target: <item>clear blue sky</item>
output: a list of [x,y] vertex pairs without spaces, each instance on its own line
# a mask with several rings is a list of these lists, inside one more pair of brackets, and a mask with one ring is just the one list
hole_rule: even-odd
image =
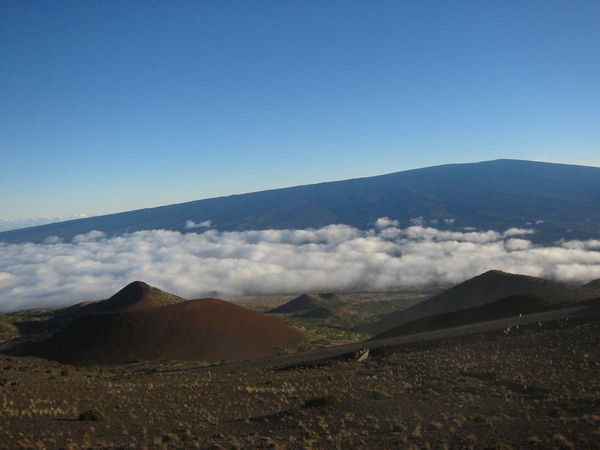
[[600,1],[428,1],[268,0],[120,1],[2,0],[0,8],[0,219],[114,212],[236,193],[371,175],[438,164],[506,158],[532,159],[600,165]]

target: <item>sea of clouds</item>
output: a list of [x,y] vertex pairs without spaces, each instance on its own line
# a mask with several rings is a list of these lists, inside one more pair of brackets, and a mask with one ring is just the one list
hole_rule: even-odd
[[600,240],[558,242],[551,246],[538,247],[527,239],[535,230],[514,228],[503,231],[447,231],[421,224],[399,229],[397,221],[381,217],[371,230],[364,231],[345,225],[330,225],[319,229],[222,232],[210,228],[210,221],[198,224],[188,221],[185,227],[196,231],[187,233],[162,230],[141,231],[117,237],[108,237],[99,230],[77,236],[69,243],[50,237],[44,244],[25,243],[17,244],[0,243],[0,311],[8,312],[26,308],[64,306],[87,300],[107,298],[133,280],[140,280],[189,299],[213,290],[235,294],[255,294],[362,289],[377,290],[457,283],[491,269],[545,277],[579,284],[600,277]]

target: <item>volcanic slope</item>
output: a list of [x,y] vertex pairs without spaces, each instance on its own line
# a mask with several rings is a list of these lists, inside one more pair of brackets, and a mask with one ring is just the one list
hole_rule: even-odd
[[52,326],[61,328],[72,322],[80,317],[91,314],[138,310],[181,303],[184,299],[149,285],[141,281],[134,281],[106,300],[79,303],[68,307],[57,310],[53,313],[55,317],[51,322]]
[[63,362],[81,364],[109,364],[135,360],[156,360],[161,359],[215,362],[226,360],[243,360],[276,355],[284,348],[293,348],[305,338],[304,334],[277,320],[221,300],[209,298],[182,302],[165,306],[131,309],[118,312],[85,315],[41,343],[36,352],[39,356]]
[[567,229],[571,239],[597,239],[600,219],[600,168],[517,160],[497,160],[467,164],[453,164],[410,170],[372,177],[300,186],[190,202],[1,232],[0,240],[8,243],[41,242],[53,235],[68,241],[80,234],[96,230],[115,236],[142,230],[163,229],[189,233],[189,221],[200,223],[210,220],[219,231],[239,231],[259,229],[294,229],[317,228],[332,224],[347,224],[364,230],[371,228],[378,218],[386,216],[398,220],[400,227],[410,226],[412,218],[421,217],[426,220],[437,220],[438,226],[458,230],[466,226],[482,229],[505,230],[512,227],[525,227],[528,222],[536,222],[536,234],[531,236],[532,240],[549,243],[564,237]]
[[423,317],[437,315],[479,306],[499,300],[503,298],[518,295],[533,295],[549,303],[577,302],[594,298],[600,296],[600,291],[584,287],[574,286],[567,284],[530,276],[508,273],[496,270],[491,270],[457,285],[445,291],[407,309],[389,314],[378,321],[359,327],[360,331],[372,334],[378,334],[416,319]]
[[481,322],[513,317],[516,325],[520,315],[533,314],[563,307],[574,306],[572,302],[560,303],[551,302],[532,295],[516,295],[501,299],[491,303],[475,307],[443,314],[428,316],[413,320],[388,330],[376,336],[372,340],[382,339],[419,333],[446,328],[457,327]]
[[599,290],[600,292],[600,278],[598,279],[592,280],[592,281],[584,285],[584,287],[591,289]]
[[280,306],[267,311],[268,314],[284,314],[302,318],[325,318],[338,317],[348,313],[350,311],[343,305],[347,305],[349,301],[343,296],[333,293],[322,293],[318,294],[303,294]]
[[0,341],[14,337],[18,336],[19,332],[16,326],[9,321],[6,316],[0,314]]

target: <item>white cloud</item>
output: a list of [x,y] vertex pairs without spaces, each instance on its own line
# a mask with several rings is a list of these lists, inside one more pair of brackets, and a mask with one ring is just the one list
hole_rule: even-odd
[[425,222],[424,218],[420,216],[421,217],[411,218],[409,221],[411,224],[421,226],[425,224]]
[[[73,237],[72,242],[76,244],[86,242],[93,241],[104,238],[107,235],[103,232],[95,230],[93,230],[84,234],[80,234]],[[59,242],[54,235],[47,238],[49,244],[54,244]]]
[[511,228],[507,230],[503,233],[504,238],[505,237],[517,236],[522,235],[528,235],[535,234],[535,230],[531,229],[513,228]]
[[531,248],[532,248],[532,243],[530,241],[522,239],[516,239],[512,238],[514,239],[508,239],[505,243],[506,248],[508,251],[512,251],[527,250]]
[[375,229],[364,232],[346,225],[332,225],[318,229],[294,230],[256,230],[241,232],[221,232],[211,229],[187,233],[162,230],[142,231],[118,237],[109,237],[97,231],[77,236],[70,243],[53,240],[43,244],[0,244],[0,310],[5,311],[44,306],[62,306],[85,300],[107,298],[133,280],[141,280],[187,298],[194,298],[203,292],[214,290],[235,293],[266,293],[356,289],[386,289],[402,286],[424,286],[437,283],[457,283],[490,269],[554,278],[565,281],[584,282],[600,276],[600,241],[571,241],[558,243],[551,247],[538,247],[520,236],[531,234],[532,230],[482,231],[449,231],[417,225],[402,229],[391,219],[383,217]]
[[195,222],[191,220],[187,220],[184,226],[186,230],[187,229],[209,228],[212,226],[212,221],[208,220],[204,221],[200,223],[195,223]]
[[386,217],[381,217],[380,219],[379,217],[375,223],[375,226],[380,229],[382,229],[390,227],[398,227],[399,225],[399,221],[397,220],[391,220],[390,218]]
[[573,240],[568,241],[560,241],[561,246],[565,248],[576,249],[600,249],[600,240],[591,240],[585,241]]
[[59,243],[63,241],[63,239],[57,236],[50,236],[45,239],[44,238],[44,243],[47,244],[54,244]]

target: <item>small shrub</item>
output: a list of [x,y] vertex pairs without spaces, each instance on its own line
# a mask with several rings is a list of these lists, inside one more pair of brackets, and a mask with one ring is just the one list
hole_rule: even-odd
[[370,391],[373,398],[378,400],[389,399],[393,398],[393,395],[387,391],[382,389],[375,389],[371,391]]
[[513,450],[513,447],[510,445],[506,443],[502,442],[498,442],[494,445],[493,449],[496,450]]
[[567,412],[563,409],[559,407],[556,407],[549,411],[548,415],[552,417],[558,418],[559,417],[565,417],[567,414]]
[[177,434],[173,433],[167,433],[163,435],[162,440],[163,443],[175,443],[180,441],[180,437]]
[[88,410],[83,413],[79,415],[78,420],[83,421],[106,421],[109,419],[106,415],[99,411],[95,409],[90,409],[92,410]]
[[432,421],[430,424],[430,429],[435,430],[440,430],[443,428],[443,424],[439,422],[435,421]]
[[303,408],[311,408],[329,406],[339,403],[339,399],[332,395],[327,395],[329,396],[320,397],[309,399],[304,402]]
[[404,433],[408,432],[408,428],[405,424],[401,423],[395,423],[392,428],[392,432],[403,433]]
[[466,443],[470,445],[474,445],[477,444],[478,440],[477,436],[473,434],[469,434],[465,439]]
[[552,436],[553,440],[553,441],[561,447],[559,448],[570,449],[574,448],[574,446],[572,442],[568,441],[568,439],[562,434],[558,433]]

